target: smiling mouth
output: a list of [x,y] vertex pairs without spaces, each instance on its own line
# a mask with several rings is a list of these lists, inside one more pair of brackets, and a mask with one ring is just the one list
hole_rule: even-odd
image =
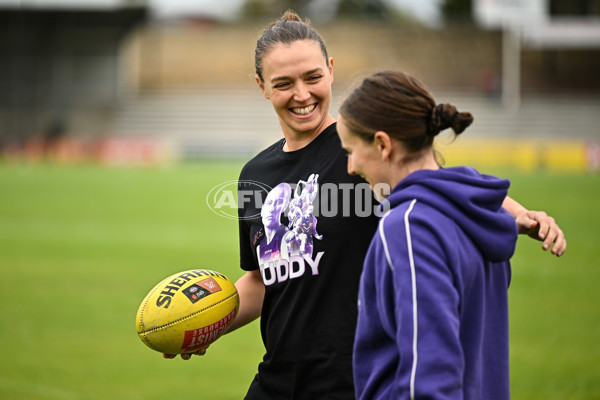
[[290,111],[295,114],[302,117],[309,116],[315,109],[317,105],[313,104],[305,107],[300,107],[290,108]]

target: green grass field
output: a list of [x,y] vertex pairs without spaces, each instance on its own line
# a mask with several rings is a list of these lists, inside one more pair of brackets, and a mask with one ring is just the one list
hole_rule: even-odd
[[[241,162],[204,163],[155,168],[104,168],[96,166],[0,165],[0,325],[0,399],[160,399],[190,396],[213,400],[242,399],[263,353],[257,322],[219,340],[203,358],[166,360],[142,344],[135,333],[135,313],[146,292],[162,278],[185,269],[200,267],[217,269],[235,280],[243,273],[238,267],[237,222],[213,214],[206,205],[206,195],[214,185],[237,178]],[[546,210],[556,217],[567,234],[569,249],[560,260],[542,252],[539,243],[522,236],[513,263],[513,279],[510,291],[512,392],[514,399],[600,399],[600,254],[597,230],[600,225],[600,175],[534,175],[505,171],[498,174],[513,180],[511,195],[527,207]]]

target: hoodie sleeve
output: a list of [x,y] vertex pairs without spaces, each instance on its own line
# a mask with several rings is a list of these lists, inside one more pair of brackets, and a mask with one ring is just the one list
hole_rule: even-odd
[[394,296],[395,302],[394,312],[395,340],[400,361],[393,384],[399,385],[408,381],[408,394],[405,386],[395,388],[394,393],[408,398],[463,399],[464,356],[460,339],[460,297],[455,277],[450,268],[453,244],[452,236],[456,227],[440,215],[432,215],[433,210],[414,200],[407,208],[402,206],[402,211],[384,221],[379,232],[384,246],[389,253],[390,267],[395,288]]

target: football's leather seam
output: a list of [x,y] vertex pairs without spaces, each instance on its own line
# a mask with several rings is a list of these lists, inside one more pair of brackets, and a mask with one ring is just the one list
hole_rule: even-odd
[[[141,332],[137,332],[141,335],[150,333],[176,324],[191,318],[203,312],[224,302],[230,299],[235,296],[239,296],[238,295],[237,291],[229,296],[223,299],[216,303],[212,304],[185,317],[178,319],[166,324],[152,328],[148,330],[142,330]],[[140,316],[143,320],[143,310]],[[142,324],[143,326],[143,321]]]

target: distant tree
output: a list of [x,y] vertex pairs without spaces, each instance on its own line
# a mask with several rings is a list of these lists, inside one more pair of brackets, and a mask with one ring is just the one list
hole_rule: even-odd
[[551,15],[591,15],[596,16],[600,15],[600,0],[550,0],[550,11]]
[[445,0],[442,4],[441,8],[443,17],[448,22],[453,21],[472,21],[472,10],[473,4],[472,0]]
[[361,17],[375,19],[388,19],[393,12],[387,4],[386,0],[340,0],[338,7],[338,16],[351,17]]
[[278,1],[274,0],[246,0],[243,5],[242,12],[243,17],[254,19],[255,18],[263,18],[271,20],[280,15],[287,9],[292,9],[302,15],[302,11],[298,9],[299,1],[297,0],[282,0]]

